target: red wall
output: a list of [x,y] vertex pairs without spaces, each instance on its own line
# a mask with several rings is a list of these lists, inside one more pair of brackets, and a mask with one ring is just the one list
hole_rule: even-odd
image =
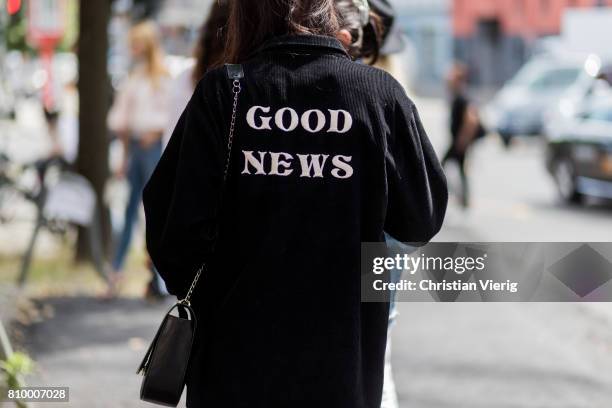
[[[563,10],[567,7],[592,7],[597,5],[598,0],[453,0],[453,16],[454,34],[458,37],[467,37],[474,34],[479,20],[484,19],[498,19],[505,34],[530,38],[542,35],[559,33]],[[612,0],[604,0],[605,4],[612,6]]]

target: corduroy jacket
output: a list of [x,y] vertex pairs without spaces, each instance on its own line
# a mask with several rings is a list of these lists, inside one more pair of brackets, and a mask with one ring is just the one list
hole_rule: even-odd
[[416,108],[401,86],[386,72],[352,61],[335,38],[303,35],[273,38],[243,64],[245,74],[238,105],[236,131],[229,174],[222,206],[220,200],[232,101],[232,86],[223,68],[211,71],[203,78],[179,121],[166,150],[144,192],[148,251],[172,294],[183,296],[201,262],[209,265],[192,299],[198,318],[198,328],[188,376],[188,406],[234,408],[380,408],[389,304],[360,302],[360,243],[384,241],[384,232],[403,242],[428,242],[441,228],[447,204],[447,188],[443,172],[421,123]]

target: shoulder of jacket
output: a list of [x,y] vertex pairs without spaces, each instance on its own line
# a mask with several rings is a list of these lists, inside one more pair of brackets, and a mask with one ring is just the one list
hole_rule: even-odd
[[414,104],[407,94],[405,89],[397,79],[384,69],[374,66],[364,64],[354,63],[354,68],[353,70],[362,82],[367,83],[369,88],[378,93],[386,105],[389,104],[393,105],[399,100],[408,101],[412,107]]
[[195,93],[201,96],[208,95],[212,95],[217,94],[223,79],[225,78],[225,66],[220,66],[222,67],[215,68],[206,72],[204,76],[199,80],[195,88]]
[[391,97],[395,98],[395,101],[399,99],[405,101],[403,102],[408,102],[411,107],[414,107],[414,103],[408,94],[405,86],[400,83],[399,80],[389,73],[384,71],[386,78],[386,83],[387,89]]

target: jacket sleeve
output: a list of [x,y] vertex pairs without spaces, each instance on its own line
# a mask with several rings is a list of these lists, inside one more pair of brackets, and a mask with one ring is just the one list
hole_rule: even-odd
[[220,125],[221,113],[210,107],[220,105],[214,92],[205,92],[203,82],[201,82],[180,118],[163,155],[155,171],[144,189],[143,196],[146,218],[146,234],[147,248],[153,262],[166,284],[170,293],[182,297],[186,292],[197,270],[209,255],[216,230],[217,213],[223,181],[223,164],[226,154],[223,129]]
[[398,241],[424,244],[431,240],[440,230],[444,219],[448,200],[448,193],[445,175],[421,122],[416,108],[398,84],[395,91],[395,101],[386,148],[386,163],[388,198],[385,231]]

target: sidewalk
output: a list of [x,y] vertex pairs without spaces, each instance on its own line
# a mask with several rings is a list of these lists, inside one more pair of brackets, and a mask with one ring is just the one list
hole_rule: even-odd
[[153,304],[134,298],[124,298],[111,301],[104,301],[88,297],[73,297],[69,298],[53,298],[37,301],[37,305],[52,311],[53,317],[23,328],[26,348],[31,354],[37,365],[37,374],[28,380],[28,386],[70,386],[70,403],[56,406],[97,408],[151,406],[138,401],[141,377],[134,373],[171,301]]

